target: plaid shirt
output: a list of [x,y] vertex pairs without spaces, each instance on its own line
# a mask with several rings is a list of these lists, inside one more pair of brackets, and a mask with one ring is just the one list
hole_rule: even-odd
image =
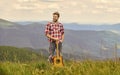
[[[64,29],[62,24],[60,23],[55,24],[51,22],[46,25],[45,34],[47,35],[48,34],[53,37],[55,38],[59,38],[57,39],[62,40],[62,36],[64,33]],[[51,42],[56,41],[54,40],[49,38],[47,39]]]

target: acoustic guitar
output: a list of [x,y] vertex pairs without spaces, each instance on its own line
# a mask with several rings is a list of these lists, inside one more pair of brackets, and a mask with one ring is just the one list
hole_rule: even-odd
[[56,54],[53,58],[53,65],[57,67],[63,67],[64,66],[63,62],[63,58],[60,53],[58,49],[58,41],[56,41]]

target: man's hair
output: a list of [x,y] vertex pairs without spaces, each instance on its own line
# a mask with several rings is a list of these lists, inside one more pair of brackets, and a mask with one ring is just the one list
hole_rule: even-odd
[[57,15],[59,18],[60,16],[59,12],[54,12],[53,15]]

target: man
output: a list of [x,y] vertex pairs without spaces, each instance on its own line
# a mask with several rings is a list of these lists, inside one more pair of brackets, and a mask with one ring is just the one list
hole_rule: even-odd
[[54,12],[53,15],[53,21],[48,23],[46,26],[45,33],[48,38],[49,42],[50,42],[49,51],[49,58],[48,58],[51,64],[52,62],[53,64],[53,57],[55,52],[56,46],[56,42],[58,42],[58,46],[59,52],[58,50],[59,54],[60,55],[62,48],[62,43],[64,39],[64,30],[63,25],[59,22],[58,21],[58,20],[60,16],[59,12]]

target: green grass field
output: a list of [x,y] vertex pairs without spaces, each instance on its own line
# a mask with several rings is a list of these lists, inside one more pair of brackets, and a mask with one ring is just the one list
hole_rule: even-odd
[[47,62],[48,61],[42,60],[44,61],[34,62],[28,62],[24,63],[16,62],[18,63],[10,62],[0,62],[0,75],[120,75],[120,62],[114,63],[116,62],[110,61],[80,61],[82,62],[78,61],[80,62],[71,61],[67,61],[63,62],[65,63],[65,66],[60,68],[61,67],[55,67]]
[[98,61],[92,60],[77,61],[71,60],[64,60],[64,62],[65,66],[63,67],[55,67],[51,64],[48,62],[46,57],[39,54],[41,53],[37,52],[32,51],[34,50],[29,50],[25,48],[19,48],[7,46],[0,46],[0,75],[120,75],[120,61],[115,62],[111,60],[103,60],[100,61],[96,60]]

